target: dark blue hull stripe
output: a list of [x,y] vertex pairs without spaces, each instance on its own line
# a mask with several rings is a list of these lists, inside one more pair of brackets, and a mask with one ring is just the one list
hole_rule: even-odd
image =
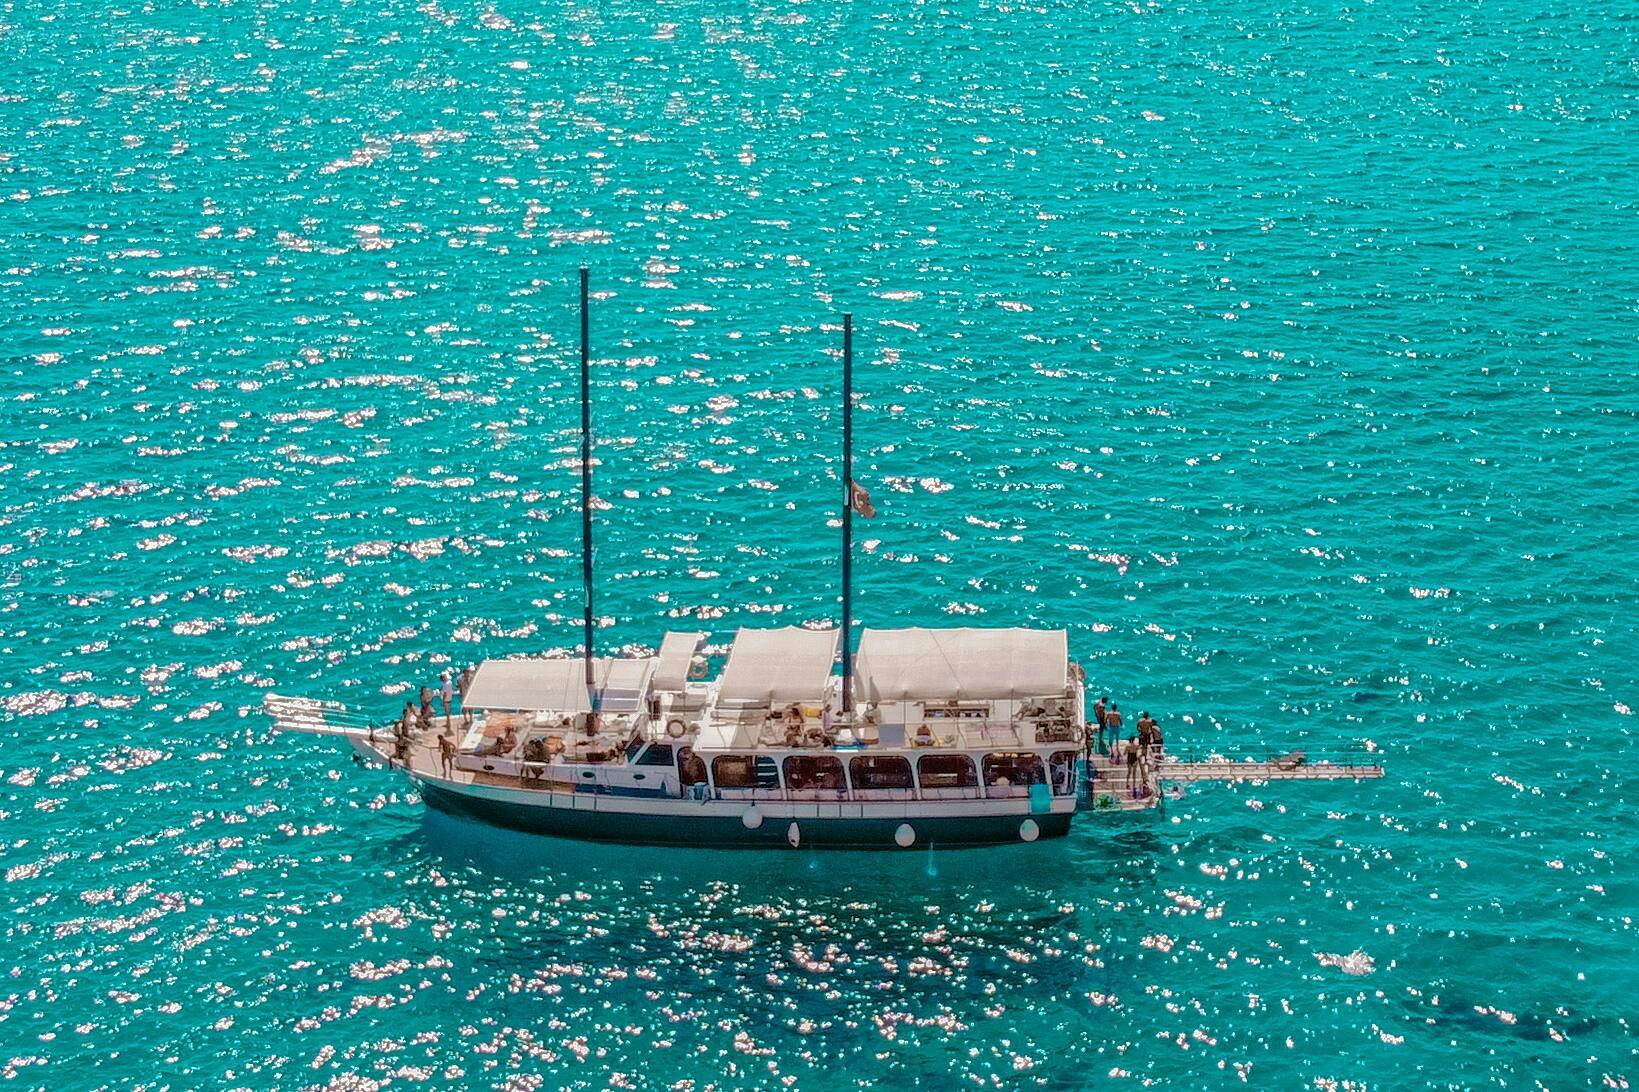
[[[757,830],[747,829],[739,817],[636,814],[607,811],[577,810],[490,800],[446,791],[431,783],[420,785],[424,801],[438,810],[517,830],[595,841],[658,845],[787,847],[790,820],[768,817]],[[1042,839],[1064,836],[1069,829],[1072,813],[928,818],[908,820],[916,834],[914,848],[1022,843],[1021,827],[1027,818],[1034,822]],[[898,849],[894,835],[905,819],[813,819],[798,821],[800,845]]]

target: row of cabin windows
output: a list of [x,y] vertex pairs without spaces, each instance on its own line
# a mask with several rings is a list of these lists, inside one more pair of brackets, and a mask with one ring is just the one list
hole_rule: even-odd
[[[850,782],[854,790],[912,790],[918,778],[923,789],[975,788],[980,784],[979,775],[970,756],[958,754],[931,754],[918,756],[915,780],[908,757],[897,755],[858,755],[848,760],[846,781],[841,757],[830,755],[792,755],[784,761],[785,786],[793,791],[845,791]],[[780,784],[775,760],[770,756],[724,755],[712,759],[712,779],[717,788],[778,790]],[[1023,786],[1048,783],[1048,767],[1036,753],[995,753],[986,755],[981,763],[985,786]],[[1066,751],[1051,755],[1055,791],[1067,792],[1074,767],[1076,752]]]

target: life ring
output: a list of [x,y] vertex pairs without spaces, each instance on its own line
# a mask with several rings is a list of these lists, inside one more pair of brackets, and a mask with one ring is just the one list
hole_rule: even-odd
[[707,675],[709,670],[707,664],[702,660],[696,660],[691,663],[687,674],[689,679],[696,681],[703,680]]
[[684,720],[680,718],[674,717],[667,722],[666,729],[667,735],[674,739],[682,739],[687,733],[687,726]]

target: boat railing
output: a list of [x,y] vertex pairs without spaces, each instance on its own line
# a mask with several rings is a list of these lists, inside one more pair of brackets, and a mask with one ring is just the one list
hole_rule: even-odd
[[1306,747],[1289,748],[1282,753],[1267,749],[1233,756],[1224,754],[1221,748],[1202,744],[1175,746],[1168,742],[1146,756],[1150,764],[1164,777],[1171,767],[1220,767],[1254,766],[1279,771],[1292,771],[1314,767],[1372,770],[1380,767],[1381,755],[1373,746],[1363,742],[1354,742],[1341,745],[1327,744],[1313,749]]

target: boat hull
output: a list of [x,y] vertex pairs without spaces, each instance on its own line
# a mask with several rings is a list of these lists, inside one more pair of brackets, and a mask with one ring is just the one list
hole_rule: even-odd
[[[1016,844],[1068,834],[1072,811],[1013,811],[1002,814],[912,814],[846,817],[825,815],[779,814],[771,809],[750,827],[744,809],[726,814],[722,810],[680,800],[665,812],[625,810],[617,807],[559,806],[547,801],[529,802],[472,794],[425,780],[418,786],[427,805],[441,811],[516,830],[591,841],[699,847],[814,847],[897,849]],[[908,847],[901,844],[907,825],[914,835]]]

